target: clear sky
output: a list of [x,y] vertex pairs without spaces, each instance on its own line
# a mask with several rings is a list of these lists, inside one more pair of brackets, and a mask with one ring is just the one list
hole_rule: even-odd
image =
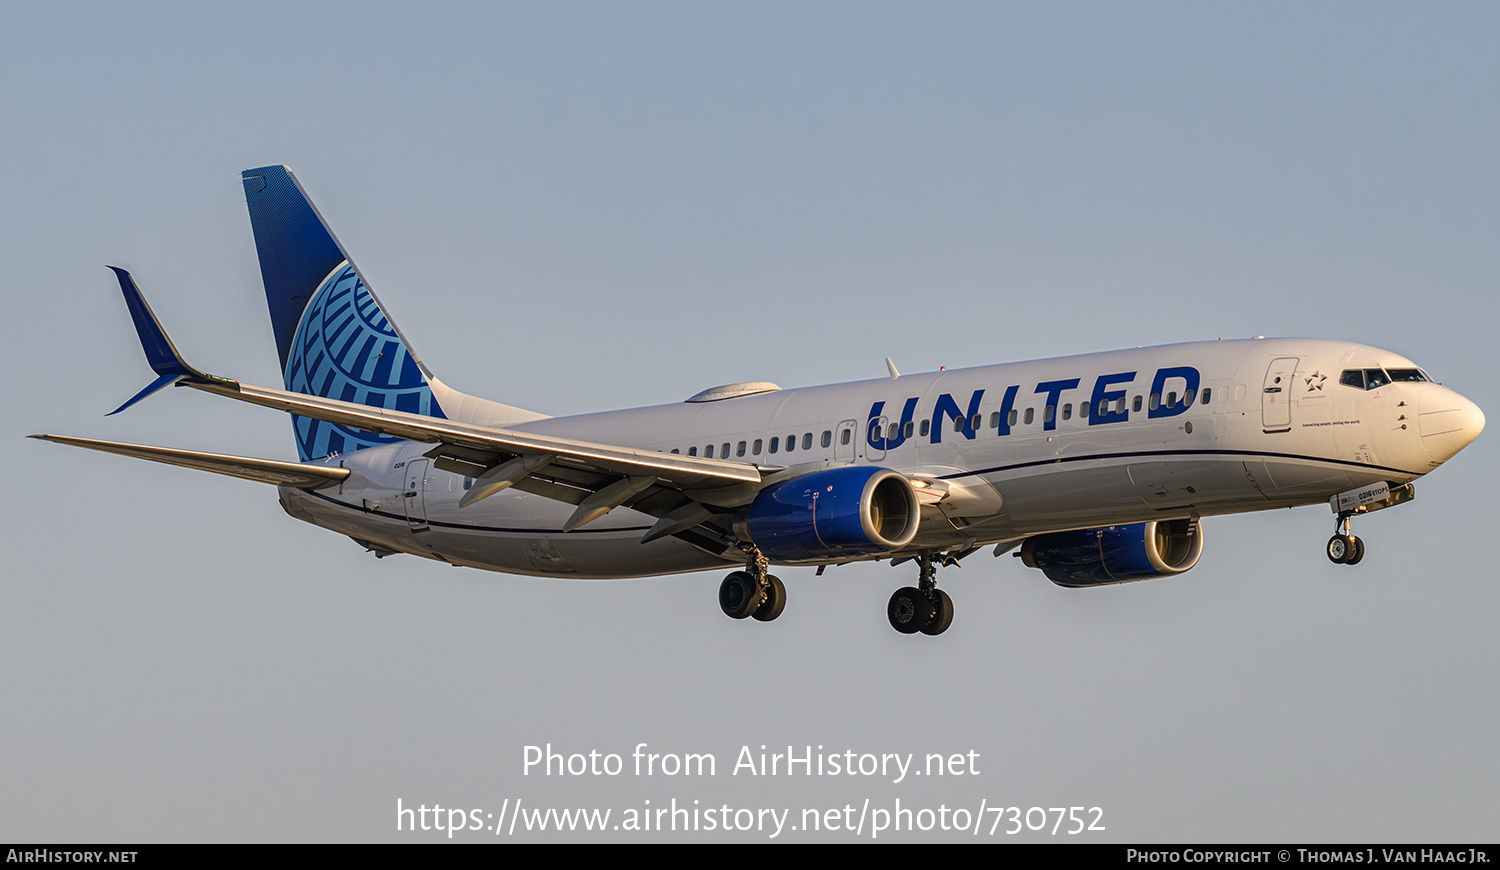
[[[396,802],[501,812],[502,803],[623,810],[678,805],[811,809],[1101,806],[1107,841],[1495,841],[1500,789],[1494,614],[1500,606],[1488,511],[1499,465],[1491,432],[1417,486],[1416,501],[1357,523],[1370,551],[1359,567],[1331,566],[1321,552],[1333,522],[1326,507],[1205,520],[1206,554],[1188,576],[1077,592],[986,551],[939,575],[958,612],[941,639],[897,636],[882,609],[913,566],[781,570],[791,602],[773,625],[731,622],[714,602],[721,572],[609,583],[529,579],[368,554],[346,539],[289,518],[270,487],[22,439],[45,431],[283,459],[296,456],[284,415],[180,390],[103,419],[151,378],[106,263],[131,269],[179,346],[202,369],[268,385],[280,379],[238,172],[272,162],[291,165],[424,360],[453,387],[552,415],[678,401],[712,384],[758,379],[794,386],[882,376],[889,355],[904,373],[1220,336],[1306,335],[1364,341],[1410,357],[1497,417],[1493,355],[1500,228],[1500,9],[1488,3],[661,4],[6,3],[0,38],[0,248],[13,398],[1,417],[11,482],[0,510],[0,841],[425,840],[442,834],[397,832]],[[740,747],[837,753],[976,753],[975,775],[915,778],[731,775]],[[571,752],[713,753],[716,777],[522,775],[525,745]],[[611,839],[765,839],[766,832],[610,833]],[[853,834],[797,832],[780,839],[842,841]]]

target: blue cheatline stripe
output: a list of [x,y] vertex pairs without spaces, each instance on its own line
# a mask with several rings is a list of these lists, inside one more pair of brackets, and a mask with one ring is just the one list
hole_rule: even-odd
[[1246,450],[1206,450],[1173,450],[1118,452],[1057,457],[978,469],[943,476],[938,479],[949,480],[972,476],[1064,463],[1125,458],[1178,456],[1234,456],[1239,457],[1296,459],[1321,464],[1391,472],[1404,475],[1420,476],[1426,473],[1347,460],[1342,460],[1288,453]]

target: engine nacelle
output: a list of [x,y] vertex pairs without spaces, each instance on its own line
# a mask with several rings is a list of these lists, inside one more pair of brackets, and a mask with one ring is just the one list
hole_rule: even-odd
[[770,485],[757,494],[743,522],[743,533],[772,561],[792,562],[878,554],[900,549],[915,537],[920,519],[916,494],[908,478],[891,470],[869,466],[847,466],[807,474]]
[[1191,569],[1201,556],[1203,542],[1202,530],[1196,519],[1179,519],[1081,530],[1037,536],[1026,540],[1020,550],[1020,558],[1028,567],[1039,568],[1056,584],[1069,587],[1097,586],[1176,575]]

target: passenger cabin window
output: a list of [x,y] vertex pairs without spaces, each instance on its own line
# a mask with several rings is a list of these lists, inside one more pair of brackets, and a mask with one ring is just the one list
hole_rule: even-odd
[[760,455],[762,451],[763,443],[762,439],[755,439],[753,443],[752,450],[753,455]]
[[926,420],[922,420],[920,427],[920,435],[924,437],[928,436],[930,431],[930,421]]
[[810,450],[812,446],[812,433],[808,432],[809,433],[804,433],[802,443],[802,450]]
[[1201,403],[1206,405],[1211,402],[1212,394],[1212,388],[1203,388],[1201,395]]
[[688,456],[697,457],[697,450],[696,446],[688,447]]
[[1028,407],[1025,412],[1024,419],[1025,424],[1029,425],[1033,422],[1034,416],[1034,409]]
[[1054,421],[1055,417],[1055,406],[1048,404],[1050,405],[1045,406],[1043,414],[1043,419],[1044,423],[1050,423]]
[[1066,403],[1063,407],[1062,419],[1065,421],[1071,419],[1072,413],[1072,403]]
[[1017,424],[1018,416],[1018,410],[1012,409],[1009,413],[1007,422],[1008,426],[1013,427]]
[[1154,410],[1158,409],[1160,401],[1160,394],[1153,393],[1150,397],[1149,404],[1150,409]]
[[796,449],[797,439],[796,435],[793,434],[786,437],[786,449],[789,453]]
[[1079,415],[1081,419],[1088,419],[1092,405],[1089,403],[1083,403],[1081,402],[1079,406]]
[[729,442],[726,442],[721,445],[721,452],[720,454],[721,458],[728,458],[730,454],[730,450],[731,446]]
[[840,431],[840,441],[841,445],[848,445],[851,440],[851,430],[847,428]]
[[673,454],[679,454],[680,450],[678,448],[674,448],[669,451]]
[[821,446],[825,448],[831,446],[832,440],[832,435],[831,430],[825,430],[821,437]]
[[746,453],[746,441],[741,441],[737,443],[736,457],[743,457]]
[[779,443],[780,439],[779,436],[774,436],[770,439],[769,446],[769,453],[774,454],[778,452]]
[[1143,401],[1143,397],[1138,395],[1139,396],[1134,397],[1132,408],[1133,412],[1140,412],[1142,409]]
[[953,430],[955,433],[959,433],[963,431],[965,422],[964,418],[954,418],[953,424],[954,422]]
[[1169,408],[1175,407],[1177,403],[1177,394],[1174,390],[1168,393],[1166,405]]
[[714,445],[711,444],[706,446],[704,454],[705,458],[714,458]]
[[915,424],[911,421],[907,421],[903,427],[903,434],[905,438],[911,438],[913,435]]
[[1194,403],[1195,395],[1194,391],[1192,389],[1188,389],[1184,394],[1183,399],[1183,403],[1185,407],[1190,406]]

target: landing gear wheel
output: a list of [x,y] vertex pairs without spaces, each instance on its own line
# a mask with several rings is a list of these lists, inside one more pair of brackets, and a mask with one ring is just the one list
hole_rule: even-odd
[[1353,545],[1352,554],[1346,558],[1345,563],[1352,566],[1359,563],[1362,559],[1365,553],[1365,546],[1362,539],[1349,534],[1349,538]]
[[726,615],[735,619],[743,619],[753,614],[761,604],[758,584],[752,574],[742,571],[730,572],[721,584],[719,591],[719,601],[721,608]]
[[905,634],[912,634],[923,630],[933,619],[935,607],[932,600],[924,593],[916,587],[904,587],[895,591],[888,604],[888,618],[892,627],[899,632]]
[[930,622],[920,630],[923,634],[934,636],[939,635],[946,631],[951,624],[954,613],[953,603],[949,595],[942,590],[934,589],[934,613]]
[[767,583],[766,594],[762,603],[754,611],[752,615],[757,621],[768,622],[774,620],[783,612],[786,602],[786,590],[781,580],[773,574],[766,577]]
[[1354,552],[1355,545],[1349,535],[1337,534],[1329,539],[1326,548],[1326,553],[1331,562],[1341,564],[1347,563]]

